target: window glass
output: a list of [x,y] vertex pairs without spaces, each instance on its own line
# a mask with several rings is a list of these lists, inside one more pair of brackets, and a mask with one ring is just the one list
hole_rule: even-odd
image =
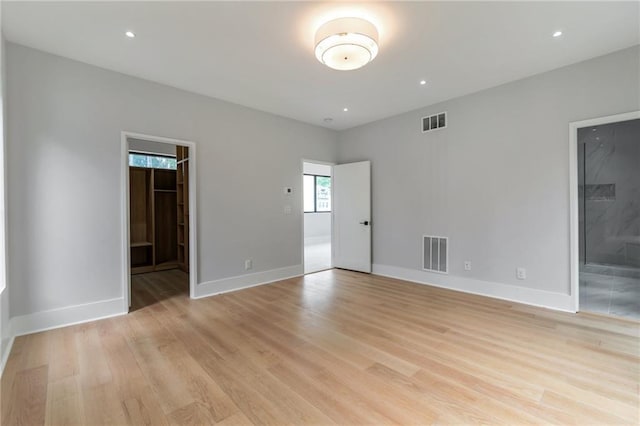
[[327,212],[331,212],[331,177],[315,175],[304,175],[303,179],[304,203],[304,213]]
[[331,211],[331,178],[323,176],[316,176],[316,211],[321,212],[326,212]]
[[129,153],[129,165],[135,167],[159,168],[160,169],[171,169],[175,170],[177,167],[177,163],[176,158],[159,156],[137,153]]

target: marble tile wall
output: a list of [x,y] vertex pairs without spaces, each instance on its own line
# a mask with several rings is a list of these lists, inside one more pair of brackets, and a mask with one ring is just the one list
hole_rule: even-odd
[[618,123],[582,129],[578,131],[579,155],[580,254],[581,262],[640,267],[640,119]]

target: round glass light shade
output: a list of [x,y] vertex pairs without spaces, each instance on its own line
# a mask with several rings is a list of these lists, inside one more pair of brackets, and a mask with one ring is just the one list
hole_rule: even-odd
[[362,67],[375,58],[378,52],[378,33],[376,27],[370,22],[360,18],[339,18],[323,24],[316,33],[316,46],[315,50],[316,58],[322,63],[335,70],[352,70]]

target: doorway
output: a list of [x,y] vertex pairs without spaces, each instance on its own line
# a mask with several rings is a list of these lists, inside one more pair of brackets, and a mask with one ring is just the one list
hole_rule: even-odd
[[195,145],[191,142],[123,132],[122,138],[123,156],[123,265],[123,289],[126,301],[126,310],[136,310],[171,297],[188,297],[192,295],[196,281],[195,272],[195,193]]
[[304,274],[318,272],[332,268],[332,165],[323,163],[303,161],[303,185],[304,249]]
[[635,319],[640,319],[640,117],[626,116],[615,119],[585,122],[573,129],[576,144],[575,149],[577,204],[577,245],[578,305],[581,311],[591,312]]

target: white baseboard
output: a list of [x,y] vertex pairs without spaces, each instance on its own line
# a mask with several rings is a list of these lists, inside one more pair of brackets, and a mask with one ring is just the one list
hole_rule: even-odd
[[529,288],[448,275],[439,274],[387,265],[373,264],[372,274],[400,279],[412,282],[479,295],[505,300],[562,311],[576,313],[573,297],[566,294],[551,292]]
[[304,243],[305,245],[309,245],[322,244],[331,243],[331,236],[329,235],[327,236],[320,236],[308,237],[304,238]]
[[107,300],[34,313],[20,316],[12,317],[10,321],[10,331],[12,336],[18,336],[63,327],[125,314],[128,312],[123,311],[123,297]]
[[[8,342],[1,352],[0,355],[0,378],[1,378],[14,342],[15,338],[13,336],[6,340],[8,340]],[[0,342],[0,346],[2,346],[2,342]]]
[[296,265],[287,267],[233,277],[206,282],[201,283],[196,286],[194,298],[201,298],[257,286],[303,275],[303,269],[302,265]]

